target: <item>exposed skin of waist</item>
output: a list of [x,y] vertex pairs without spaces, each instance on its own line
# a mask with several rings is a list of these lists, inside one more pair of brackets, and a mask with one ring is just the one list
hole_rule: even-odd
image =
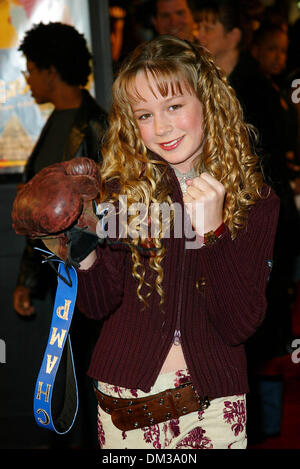
[[182,347],[179,345],[174,345],[174,343],[171,347],[169,352],[163,365],[161,369],[160,374],[167,373],[171,371],[174,371],[187,368],[187,365],[183,354]]

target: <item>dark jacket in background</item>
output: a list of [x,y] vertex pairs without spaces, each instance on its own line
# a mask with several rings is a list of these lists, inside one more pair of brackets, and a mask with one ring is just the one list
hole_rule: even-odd
[[[107,127],[107,115],[105,111],[101,109],[94,99],[87,90],[82,90],[82,103],[75,116],[73,124],[67,140],[63,157],[61,161],[69,160],[75,157],[85,156],[90,158],[97,162],[102,160],[101,151],[101,144],[102,138]],[[44,243],[28,240],[22,257],[17,284],[30,288],[32,295],[37,297],[42,298],[49,287],[49,283],[55,282],[52,288],[56,287],[56,276],[52,276],[49,272],[49,266],[41,264],[41,255],[33,248],[37,246],[45,249]],[[39,151],[43,144],[44,139],[51,121],[51,113],[43,129],[24,170],[23,181],[26,183],[35,175],[34,168],[35,159],[39,157]]]
[[258,134],[258,142],[253,142],[255,150],[259,157],[264,176],[265,182],[272,187],[280,199],[280,212],[274,250],[274,262],[267,288],[268,309],[264,323],[249,344],[251,352],[250,358],[256,366],[267,359],[287,353],[286,348],[291,337],[290,291],[293,283],[292,279],[295,260],[300,251],[300,218],[295,204],[293,192],[290,185],[291,175],[287,165],[286,152],[296,150],[297,126],[296,117],[291,106],[286,109],[281,104],[281,93],[271,80],[264,76],[260,70],[258,62],[248,53],[240,54],[239,61],[228,79],[230,84],[234,89],[243,108],[245,120],[256,127]]
[[291,176],[287,167],[285,154],[289,151],[295,151],[297,143],[297,118],[294,108],[286,101],[288,109],[283,108],[281,101],[284,97],[282,92],[271,79],[268,79],[260,70],[258,62],[248,53],[242,53],[236,66],[228,78],[230,84],[234,89],[243,108],[246,122],[250,123],[258,130],[259,138],[256,144],[256,150],[260,158],[264,172],[266,183],[272,186],[278,196],[286,196],[287,193],[292,193],[289,183]]
[[[97,417],[93,402],[93,392],[86,374],[92,348],[98,334],[98,329],[101,325],[88,320],[76,309],[70,330],[73,354],[76,370],[79,400],[79,408],[75,424],[63,442],[54,435],[51,441],[52,447],[93,447],[97,447],[96,421]],[[74,116],[73,123],[69,132],[63,153],[53,155],[55,162],[63,161],[82,156],[89,157],[97,162],[101,160],[101,141],[107,126],[107,116],[88,92],[83,90],[82,102]],[[57,275],[48,263],[42,263],[42,256],[34,247],[46,248],[41,241],[28,239],[22,256],[17,284],[28,287],[33,298],[42,299],[48,306],[48,298],[46,294],[50,293],[49,313],[55,295],[57,284]],[[39,152],[45,142],[45,137],[50,126],[52,113],[46,123],[31,155],[28,160],[24,174],[24,182],[29,181],[35,174],[35,167],[42,169],[50,163],[42,160],[44,154]],[[55,403],[59,409],[64,397],[64,373],[58,373],[56,380],[56,394]],[[47,330],[49,318],[47,316],[42,318],[42,329]],[[61,368],[67,367],[64,355]],[[45,345],[40,343],[41,351]]]

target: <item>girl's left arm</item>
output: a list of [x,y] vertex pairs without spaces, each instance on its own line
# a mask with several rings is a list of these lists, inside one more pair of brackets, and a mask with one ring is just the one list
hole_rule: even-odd
[[273,258],[273,250],[280,204],[277,197],[272,190],[268,196],[260,200],[250,209],[247,227],[240,231],[234,241],[227,227],[222,237],[212,246],[203,246],[199,251],[200,261],[203,268],[203,275],[206,280],[206,289],[205,293],[206,309],[209,319],[225,341],[232,345],[237,345],[245,342],[255,331],[264,319],[267,304],[265,292],[270,270],[270,262]]

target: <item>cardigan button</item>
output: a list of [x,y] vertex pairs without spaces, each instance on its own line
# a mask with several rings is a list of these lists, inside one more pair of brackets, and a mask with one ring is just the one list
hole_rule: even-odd
[[197,279],[195,285],[197,290],[198,290],[199,293],[204,293],[206,285],[206,282],[205,277],[199,277],[198,281]]

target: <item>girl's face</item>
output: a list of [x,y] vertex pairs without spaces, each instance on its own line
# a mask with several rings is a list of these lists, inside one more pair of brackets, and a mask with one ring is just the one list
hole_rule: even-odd
[[282,72],[285,66],[286,62],[287,53],[288,45],[288,37],[285,33],[277,32],[279,33],[270,34],[266,37],[262,44],[253,46],[252,53],[253,55],[259,63],[262,70],[264,74],[268,76],[272,75],[276,75]]
[[169,88],[167,96],[162,96],[157,88],[156,82],[151,76],[147,77],[142,71],[137,75],[135,85],[139,95],[144,98],[131,104],[131,107],[142,139],[146,147],[150,150],[159,155],[167,162],[175,166],[182,173],[188,172],[193,166],[193,161],[199,154],[203,138],[203,120],[202,105],[197,96],[188,91],[185,86],[182,86],[182,95],[178,92],[174,95]]

